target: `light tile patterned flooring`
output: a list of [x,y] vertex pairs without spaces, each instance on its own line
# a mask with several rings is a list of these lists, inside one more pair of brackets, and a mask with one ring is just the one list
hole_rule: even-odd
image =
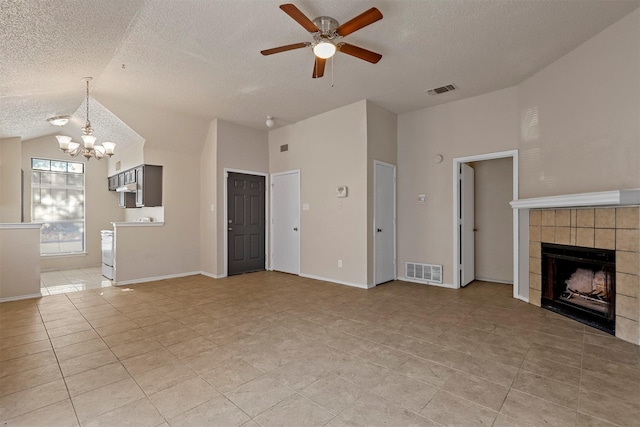
[[640,419],[640,348],[565,318],[511,298],[511,286],[477,282],[464,289],[455,290],[398,282],[364,290],[272,272],[262,272],[215,280],[200,275],[126,287],[107,287],[0,304],[0,420],[6,425],[37,426],[331,426],[435,426],[439,425],[548,426],[637,426]]
[[88,268],[68,270],[44,272],[41,273],[41,292],[43,296],[101,288],[111,286],[112,282],[108,279],[102,276],[100,266],[93,268]]

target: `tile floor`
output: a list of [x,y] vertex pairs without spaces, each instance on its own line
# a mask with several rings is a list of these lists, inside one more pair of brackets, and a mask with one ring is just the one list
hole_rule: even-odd
[[71,292],[107,287],[111,286],[113,282],[102,276],[100,266],[93,268],[88,268],[58,271],[41,272],[41,292],[43,296]]
[[477,282],[460,291],[394,281],[369,291],[272,272],[262,272],[216,280],[199,275],[126,287],[107,287],[0,304],[0,423],[13,426],[291,426],[540,426],[637,426],[640,419],[640,350],[635,346],[557,315],[511,298],[511,286]]

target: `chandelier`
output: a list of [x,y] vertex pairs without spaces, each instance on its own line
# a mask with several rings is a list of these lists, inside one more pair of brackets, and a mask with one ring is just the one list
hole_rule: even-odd
[[[73,158],[81,154],[88,160],[93,157],[99,160],[105,156],[111,157],[114,153],[115,146],[115,142],[104,142],[100,145],[95,143],[96,137],[92,135],[93,129],[90,122],[89,115],[89,83],[93,77],[86,77],[81,80],[86,83],[86,122],[82,130],[84,134],[80,136],[84,142],[82,144],[72,141],[71,137],[63,135],[56,135],[58,141],[60,150],[68,154]],[[55,117],[47,120],[51,123],[60,126],[65,125],[69,118],[65,116]]]

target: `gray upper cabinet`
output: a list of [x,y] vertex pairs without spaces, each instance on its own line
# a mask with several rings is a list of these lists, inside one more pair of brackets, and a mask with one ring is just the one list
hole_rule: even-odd
[[136,207],[153,207],[162,205],[162,166],[146,165],[142,165],[136,168],[135,167],[136,185]]
[[135,184],[135,192],[124,191],[119,193],[119,206],[123,208],[146,207],[154,207],[162,205],[162,194],[163,180],[162,166],[148,165],[141,165],[137,167],[117,174],[108,178],[109,191],[116,191],[117,187],[122,187],[126,185]]

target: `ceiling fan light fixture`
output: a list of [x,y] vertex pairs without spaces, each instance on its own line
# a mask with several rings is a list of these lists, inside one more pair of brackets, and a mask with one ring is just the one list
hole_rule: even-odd
[[313,48],[314,53],[318,58],[325,59],[331,58],[336,52],[336,45],[329,41],[324,40],[317,43]]

